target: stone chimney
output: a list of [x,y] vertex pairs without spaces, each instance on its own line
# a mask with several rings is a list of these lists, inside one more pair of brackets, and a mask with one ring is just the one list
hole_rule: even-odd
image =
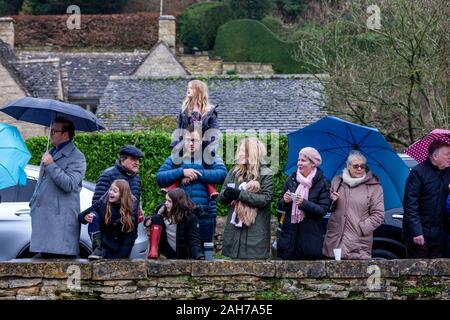
[[159,18],[159,27],[158,40],[161,41],[165,42],[168,47],[172,50],[175,50],[176,38],[176,20],[174,16],[168,15],[161,15]]
[[1,18],[0,19],[0,39],[11,46],[11,48],[14,48],[14,22],[12,18],[8,17],[3,17]]

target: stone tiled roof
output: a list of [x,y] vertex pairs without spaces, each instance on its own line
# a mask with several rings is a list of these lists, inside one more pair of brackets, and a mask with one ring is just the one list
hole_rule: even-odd
[[19,60],[9,45],[0,40],[0,62],[8,71],[18,85],[22,87],[27,94],[36,97],[43,98],[62,99],[59,59],[35,60]]
[[22,81],[31,95],[41,98],[58,99],[63,99],[61,84],[60,62],[59,59],[47,59],[45,60],[32,60],[18,61],[14,63],[15,68],[18,70]]
[[141,63],[147,54],[146,52],[128,53],[89,53],[81,52],[73,53],[51,52],[28,52],[24,51],[18,55],[20,59],[50,59],[59,58],[62,70],[62,78],[64,91],[69,99],[78,99],[95,98],[97,99],[101,97],[108,83],[108,79],[110,75],[125,76],[130,75]]
[[[277,76],[265,78],[245,77],[237,77],[224,77],[207,79],[211,103],[218,104],[219,122],[222,130],[227,129],[239,130],[258,129],[277,129],[282,133],[287,133],[307,125],[317,120],[325,115],[324,107],[325,103],[321,85],[313,77],[297,76]],[[112,77],[101,100],[96,114],[103,119],[108,129],[113,130],[131,130],[144,128],[139,123],[139,118],[148,118],[164,115],[171,115],[175,117],[179,112],[189,78],[169,79],[144,79],[133,77]]]
[[[21,78],[20,74],[13,64],[17,59],[17,58],[14,52],[10,46],[6,43],[0,39],[0,63],[8,72],[17,84],[25,93],[29,93],[24,83]],[[1,79],[0,79],[1,82],[3,80]]]

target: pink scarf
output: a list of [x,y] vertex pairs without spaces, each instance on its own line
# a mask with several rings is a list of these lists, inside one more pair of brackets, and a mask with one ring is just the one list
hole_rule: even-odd
[[[303,199],[308,200],[309,193],[309,189],[310,189],[312,185],[312,181],[318,171],[315,167],[307,177],[305,177],[301,174],[299,170],[297,170],[296,179],[299,184],[295,192],[296,196],[301,196]],[[293,207],[291,215],[291,222],[292,224],[301,222],[305,216],[305,212],[298,207],[294,202]]]

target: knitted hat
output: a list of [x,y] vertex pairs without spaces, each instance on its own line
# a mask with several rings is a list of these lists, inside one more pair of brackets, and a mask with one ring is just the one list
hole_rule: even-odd
[[321,165],[322,161],[322,159],[320,153],[314,148],[310,147],[306,147],[302,149],[301,149],[299,153],[299,155],[301,154],[308,158],[308,159],[318,167]]

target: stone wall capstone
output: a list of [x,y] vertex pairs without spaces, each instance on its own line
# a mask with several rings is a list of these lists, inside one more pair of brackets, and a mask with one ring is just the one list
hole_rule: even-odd
[[283,261],[279,260],[257,261],[231,260],[198,261],[188,260],[104,260],[92,262],[85,260],[57,260],[24,259],[0,262],[0,300],[114,299],[160,299],[247,299],[280,300],[299,299],[381,299],[394,300],[417,299],[435,299],[450,300],[450,259],[418,260],[312,261]]

